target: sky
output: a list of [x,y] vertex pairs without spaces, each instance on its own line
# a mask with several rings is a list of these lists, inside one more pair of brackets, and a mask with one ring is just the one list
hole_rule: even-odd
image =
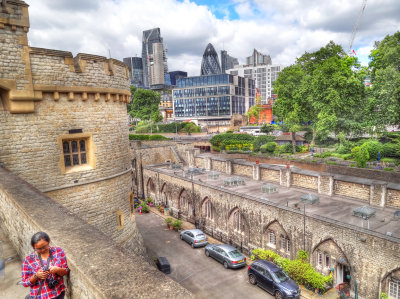
[[[313,52],[324,46],[331,40],[340,45],[347,51],[355,24],[361,11],[363,0],[205,0],[24,0],[29,6],[31,28],[28,35],[30,46],[68,51],[74,54],[85,53],[100,55],[121,60],[125,57],[141,56],[142,32],[148,29],[159,27],[167,49],[168,67],[170,71],[182,70],[187,71],[189,76],[199,75],[202,55],[208,43],[212,43],[219,54],[224,49],[243,64],[246,57],[251,55],[254,48],[263,53],[271,56],[273,64],[290,65],[305,52]],[[363,64],[368,64],[368,56],[376,41],[382,40],[386,35],[393,34],[400,29],[400,0],[368,0],[357,30],[352,48]]]

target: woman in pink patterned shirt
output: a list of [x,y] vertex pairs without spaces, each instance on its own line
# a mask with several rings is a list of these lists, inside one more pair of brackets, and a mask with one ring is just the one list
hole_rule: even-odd
[[63,299],[65,295],[65,287],[63,279],[63,276],[69,273],[67,262],[64,251],[60,248],[50,246],[50,237],[44,232],[38,232],[31,237],[31,244],[34,250],[32,253],[25,258],[22,264],[22,284],[26,287],[30,287],[30,294],[25,298],[46,299]]

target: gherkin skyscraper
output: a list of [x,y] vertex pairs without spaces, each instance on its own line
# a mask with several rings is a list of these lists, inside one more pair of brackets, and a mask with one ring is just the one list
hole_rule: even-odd
[[201,66],[201,75],[212,75],[221,74],[221,69],[217,53],[211,43],[209,43],[206,48],[203,55]]

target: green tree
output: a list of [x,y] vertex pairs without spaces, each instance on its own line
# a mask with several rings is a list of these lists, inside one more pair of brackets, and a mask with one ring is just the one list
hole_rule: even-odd
[[307,106],[305,102],[305,73],[299,64],[295,64],[283,69],[275,83],[274,90],[277,93],[278,97],[273,108],[273,113],[277,116],[279,120],[283,120],[286,128],[292,133],[292,141],[293,153],[296,154],[296,148],[295,133],[299,131],[301,128],[302,121],[308,120],[308,115]]
[[383,131],[387,125],[400,125],[400,32],[396,32],[395,34],[386,36],[381,42],[376,42],[375,47],[370,56],[371,60],[369,66],[371,70],[371,88],[369,100],[369,117],[372,121],[371,126],[375,126],[378,130]]
[[132,97],[132,101],[128,107],[131,117],[138,118],[142,120],[149,120],[153,122],[158,122],[162,120],[162,116],[159,110],[160,99],[160,95],[151,90],[141,89],[137,89],[131,86]]
[[274,125],[264,124],[260,129],[261,132],[264,133],[269,134],[274,131],[275,127],[274,129]]

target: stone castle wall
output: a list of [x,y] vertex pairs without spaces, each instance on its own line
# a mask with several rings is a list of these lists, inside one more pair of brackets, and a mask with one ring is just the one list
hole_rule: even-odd
[[[298,251],[303,249],[303,215],[301,211],[288,207],[276,206],[272,203],[261,202],[251,196],[228,191],[196,180],[194,185],[196,214],[202,229],[214,237],[225,243],[230,243],[246,252],[250,251],[255,248],[271,249],[283,256],[294,259]],[[325,272],[326,268],[318,268],[316,256],[317,252],[329,252],[336,273],[336,261],[350,267],[352,280],[357,280],[360,298],[377,298],[380,290],[380,285],[386,283],[385,276],[400,267],[400,243],[397,239],[373,232],[356,226],[345,224],[316,215],[306,214],[306,222],[305,249],[310,252],[310,261],[320,272]],[[191,215],[186,215],[187,211],[179,209],[179,196],[183,190],[191,190],[190,180],[168,173],[164,173],[162,169],[157,169],[147,165],[144,169],[144,181],[152,179],[155,184],[155,194],[156,198],[160,187],[168,196],[170,208],[176,217],[179,210],[183,219],[193,220]],[[201,204],[205,198],[211,199],[213,220],[204,219],[201,212]],[[241,232],[234,229],[232,214],[235,209],[239,211],[241,219]],[[289,252],[279,246],[281,234],[285,235],[290,241],[290,248]],[[277,234],[277,245],[268,244],[268,230],[274,230]]]
[[192,294],[152,266],[141,256],[123,253],[111,238],[77,216],[69,210],[19,178],[4,168],[0,167],[0,224],[22,259],[33,250],[30,244],[31,236],[38,231],[44,231],[48,233],[52,242],[52,246],[59,246],[65,251],[71,273],[63,278],[67,287],[66,298],[77,299],[126,298],[132,297],[139,298],[192,298]]
[[[118,244],[131,251],[145,252],[134,221],[130,221],[130,195],[132,187],[131,172],[131,155],[129,145],[126,103],[130,101],[130,92],[128,70],[122,62],[104,57],[86,54],[79,54],[74,58],[70,52],[29,47],[27,41],[27,33],[29,29],[29,19],[27,6],[22,0],[7,1],[6,12],[0,13],[0,162],[17,175],[66,206],[78,216],[92,224],[110,237]],[[68,167],[64,166],[63,141],[85,138],[87,163],[78,166]]]

